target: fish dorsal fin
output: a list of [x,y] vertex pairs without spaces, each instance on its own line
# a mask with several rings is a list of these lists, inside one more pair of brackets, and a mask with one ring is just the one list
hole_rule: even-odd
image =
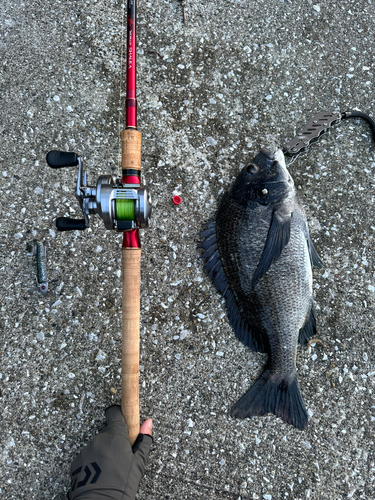
[[265,245],[263,250],[262,255],[252,280],[252,285],[254,288],[257,283],[265,274],[269,269],[273,262],[275,262],[280,256],[283,249],[288,243],[290,239],[292,213],[284,215],[275,210],[272,214],[272,218]]
[[323,266],[323,264],[314,246],[309,234],[308,229],[307,230],[307,240],[309,252],[311,263],[311,265],[320,268],[324,267]]
[[231,290],[226,276],[224,270],[220,256],[216,238],[216,226],[215,222],[210,222],[205,230],[199,234],[205,239],[200,243],[199,247],[205,250],[201,257],[206,261],[205,266],[208,275],[212,280],[214,284],[224,297],[226,301],[226,306],[228,313],[228,317],[229,323],[233,329],[237,338],[249,348],[258,352],[267,352],[267,345],[261,333],[250,327],[246,320],[243,318],[242,314],[237,305],[235,297]]

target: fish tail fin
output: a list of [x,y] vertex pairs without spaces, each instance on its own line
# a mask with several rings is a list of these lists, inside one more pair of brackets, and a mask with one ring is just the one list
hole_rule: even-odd
[[248,391],[236,402],[231,411],[232,416],[243,419],[248,417],[264,415],[271,412],[283,420],[299,429],[303,429],[307,426],[308,416],[302,398],[298,384],[297,377],[295,373],[281,379],[277,376],[266,369],[260,377]]

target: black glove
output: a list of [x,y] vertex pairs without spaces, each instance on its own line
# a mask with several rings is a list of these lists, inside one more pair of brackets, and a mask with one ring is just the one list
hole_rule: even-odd
[[71,467],[71,487],[68,493],[68,500],[134,500],[141,480],[145,471],[145,464],[153,441],[151,436],[146,434],[139,434],[132,448],[131,447],[125,422],[119,406],[112,406],[106,410],[106,417],[107,425],[80,453],[74,460]]

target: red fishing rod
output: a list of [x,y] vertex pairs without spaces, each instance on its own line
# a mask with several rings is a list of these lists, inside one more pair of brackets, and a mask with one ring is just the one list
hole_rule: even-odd
[[[139,410],[139,355],[140,291],[141,246],[138,227],[130,231],[124,232],[122,251],[123,285],[122,308],[122,392],[121,409],[128,427],[131,444],[135,441],[140,429]],[[127,13],[127,79],[125,109],[125,120],[126,128],[121,132],[122,154],[122,183],[130,185],[140,185],[141,167],[141,134],[137,129],[136,69],[136,0],[128,0]]]
[[105,228],[123,232],[122,259],[123,281],[122,290],[123,294],[122,303],[122,395],[121,408],[128,427],[130,440],[132,444],[139,433],[139,335],[140,309],[140,277],[141,247],[139,229],[148,227],[151,214],[151,200],[147,188],[141,184],[141,134],[137,129],[136,70],[136,0],[128,0],[127,11],[127,80],[125,110],[125,129],[121,132],[122,160],[121,158],[122,180],[114,179],[109,175],[100,175],[95,187],[89,186],[81,157],[72,152],[50,151],[47,155],[47,162],[50,167],[55,168],[78,166],[78,176],[75,194],[83,213],[84,219],[75,219],[60,217],[55,221],[58,231],[83,230],[89,227],[89,214],[98,214],[103,220]]
[[127,80],[125,110],[125,120],[126,128],[133,128],[137,129],[137,110],[136,87],[136,7],[136,0],[128,0],[127,15]]

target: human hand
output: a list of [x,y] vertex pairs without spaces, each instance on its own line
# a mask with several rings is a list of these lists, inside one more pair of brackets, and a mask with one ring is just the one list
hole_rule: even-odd
[[140,432],[132,448],[129,440],[127,428],[119,406],[112,406],[106,410],[106,416],[107,426],[98,434],[92,440],[80,453],[73,462],[71,468],[71,487],[68,493],[68,500],[99,500],[103,498],[114,500],[134,500],[141,480],[145,472],[145,465],[152,443],[152,420],[148,419],[141,425]]

